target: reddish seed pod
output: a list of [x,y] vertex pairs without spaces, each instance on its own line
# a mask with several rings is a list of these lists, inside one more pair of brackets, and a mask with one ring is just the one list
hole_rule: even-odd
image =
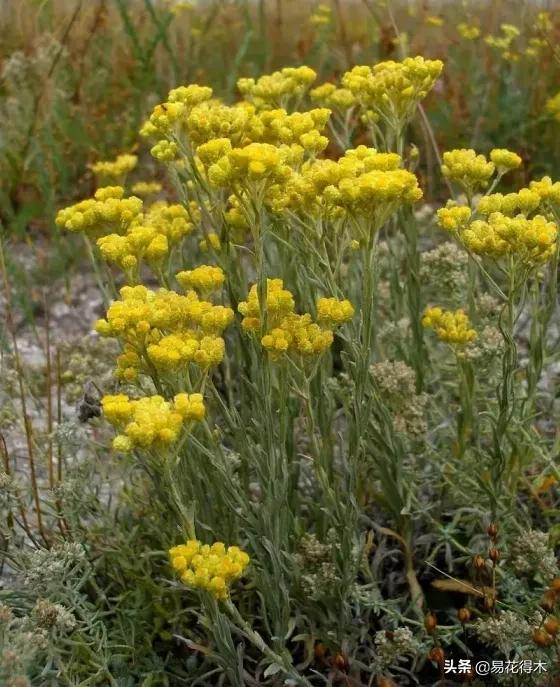
[[498,532],[498,528],[496,524],[491,522],[487,529],[487,533],[490,538],[492,539],[496,539]]
[[550,637],[544,629],[537,628],[533,631],[532,635],[532,639],[535,644],[540,647],[547,647],[550,643]]
[[489,551],[489,556],[493,563],[495,564],[499,560],[500,556],[499,550],[495,547],[491,547]]
[[440,647],[433,647],[429,653],[429,659],[439,664],[439,665],[443,664],[445,655],[443,649]]
[[457,613],[458,619],[461,624],[464,624],[468,622],[471,618],[471,614],[469,610],[464,607],[459,609]]
[[433,634],[437,627],[437,620],[436,616],[432,613],[428,613],[424,619],[424,625],[426,630],[429,634]]
[[544,623],[544,628],[549,635],[555,636],[558,632],[560,628],[560,621],[554,616],[549,616]]

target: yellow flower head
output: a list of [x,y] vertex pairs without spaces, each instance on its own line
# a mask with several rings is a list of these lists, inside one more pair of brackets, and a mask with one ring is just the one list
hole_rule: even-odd
[[455,149],[457,150],[448,151],[443,154],[443,160],[442,171],[444,175],[451,180],[456,182],[466,190],[471,192],[476,189],[484,188],[488,185],[488,181],[495,172],[495,166],[493,162],[489,162],[483,155],[477,155],[475,151],[471,149]]
[[94,198],[81,201],[58,212],[56,219],[57,225],[71,231],[82,231],[92,234],[109,233],[114,232],[122,235],[140,216],[143,208],[142,200],[134,196],[124,199],[124,189],[119,186],[99,188],[96,192]]
[[422,321],[423,326],[434,330],[437,336],[440,340],[453,345],[463,345],[477,338],[477,333],[471,326],[469,319],[466,313],[461,309],[454,311],[447,311],[437,307],[431,307],[426,309]]
[[465,23],[461,23],[457,25],[457,30],[461,37],[467,40],[474,40],[480,36],[480,30],[477,26],[471,25]]
[[520,166],[522,162],[521,157],[515,153],[506,149],[493,149],[490,153],[490,158],[499,172],[505,172],[516,168]]
[[446,208],[440,208],[437,212],[437,221],[441,228],[450,232],[458,232],[466,226],[471,216],[471,211],[469,207],[465,206],[448,205]]
[[96,176],[111,179],[121,179],[136,167],[138,159],[136,155],[124,154],[119,156],[113,161],[100,161],[89,166]]
[[221,542],[216,542],[211,545],[203,545],[197,540],[187,540],[185,544],[172,547],[169,552],[171,566],[175,572],[186,586],[197,589],[203,589],[219,600],[228,599],[231,583],[243,576],[250,562],[249,555],[236,546],[227,547]]
[[486,221],[476,220],[464,231],[462,236],[465,244],[472,252],[498,260],[503,257],[510,255],[520,264],[530,268],[548,261],[555,253],[556,249],[557,229],[556,225],[541,215],[537,215],[530,219],[520,214],[514,217],[509,217],[499,212],[493,212]]
[[123,394],[104,396],[101,402],[105,418],[121,432],[113,441],[114,450],[130,450],[134,448],[147,449],[154,447],[163,448],[175,442],[179,437],[185,422],[204,419],[204,406],[201,394],[179,394],[173,402],[166,401],[162,396],[156,395],[133,400]]
[[530,190],[536,192],[539,196],[542,202],[550,203],[554,205],[560,204],[560,182],[552,182],[550,177],[547,176],[538,181],[532,181],[530,184]]
[[142,197],[145,196],[154,195],[162,191],[162,185],[158,182],[142,182],[138,182],[132,186],[132,192],[138,196]]
[[309,95],[311,100],[331,109],[345,110],[349,109],[357,104],[356,96],[347,88],[338,88],[332,83],[326,83],[311,90]]
[[351,319],[354,314],[354,308],[349,300],[339,300],[335,298],[320,298],[317,302],[317,320],[318,324],[330,327],[337,326]]
[[403,62],[388,61],[378,63],[372,67],[364,66],[357,66],[342,76],[342,85],[354,95],[364,110],[372,110],[390,121],[397,119],[400,127],[414,114],[417,104],[422,101],[433,87],[443,68],[443,63],[438,60],[426,60],[422,57],[406,58]]
[[500,193],[492,194],[481,198],[476,209],[478,213],[487,216],[495,212],[500,212],[505,215],[512,216],[519,214],[527,215],[537,209],[541,201],[540,195],[535,191],[524,187],[517,192],[504,195]]
[[237,85],[239,90],[244,97],[260,109],[269,109],[275,107],[282,107],[292,99],[301,97],[309,87],[316,79],[316,72],[307,66],[285,68],[270,75],[263,75],[257,80],[250,78],[242,78],[238,80]]
[[176,276],[177,281],[185,290],[190,289],[194,289],[204,294],[207,294],[222,287],[225,279],[224,271],[219,267],[206,265],[202,265],[192,270],[179,272]]
[[[283,279],[267,279],[267,302],[266,307],[268,328],[273,328],[278,325],[286,315],[293,312],[295,305],[294,298],[290,291],[284,289]],[[238,310],[243,317],[242,325],[245,330],[252,331],[257,331],[261,327],[260,318],[260,308],[256,283],[250,289],[247,301],[240,302],[238,306]]]

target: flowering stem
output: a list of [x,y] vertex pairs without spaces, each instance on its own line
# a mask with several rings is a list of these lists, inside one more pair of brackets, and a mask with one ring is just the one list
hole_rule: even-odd
[[278,666],[281,670],[298,684],[308,687],[312,687],[311,683],[297,672],[288,658],[273,651],[256,631],[254,631],[241,615],[236,607],[229,598],[224,603],[225,608],[237,628],[240,629],[250,642],[258,649],[272,662]]

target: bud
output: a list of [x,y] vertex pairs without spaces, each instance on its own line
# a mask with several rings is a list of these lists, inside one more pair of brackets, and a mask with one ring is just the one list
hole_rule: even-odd
[[429,659],[439,664],[439,665],[443,664],[445,655],[443,649],[440,647],[433,647],[428,655]]
[[485,596],[483,602],[485,610],[489,611],[493,609],[495,605],[495,600],[493,597],[489,596]]
[[327,648],[325,644],[321,642],[317,642],[314,647],[314,653],[317,658],[324,658],[327,652]]
[[554,616],[548,617],[544,623],[544,628],[549,635],[555,636],[558,632],[560,628],[560,621]]
[[457,613],[458,619],[461,624],[463,624],[467,623],[471,619],[471,615],[470,611],[466,608],[465,609],[464,607],[459,609]]
[[342,671],[346,671],[349,667],[348,660],[346,656],[340,653],[337,653],[334,659],[334,662],[337,668]]
[[493,563],[496,564],[500,557],[500,555],[499,550],[495,547],[491,547],[489,551],[489,556]]
[[437,625],[437,619],[435,615],[429,612],[424,619],[424,626],[426,630],[429,634],[433,634],[435,632]]
[[396,683],[391,679],[386,677],[378,677],[376,683],[377,687],[397,687]]
[[556,603],[556,594],[551,590],[545,591],[541,600],[541,606],[544,610],[548,611],[552,611]]
[[487,533],[490,538],[492,539],[496,539],[498,532],[498,528],[496,524],[491,522],[487,529]]
[[540,647],[545,647],[549,645],[550,641],[550,637],[544,629],[536,628],[532,634],[532,639],[535,644]]
[[484,569],[486,566],[486,562],[484,558],[480,555],[476,555],[473,559],[473,564],[475,568],[475,569],[480,570]]

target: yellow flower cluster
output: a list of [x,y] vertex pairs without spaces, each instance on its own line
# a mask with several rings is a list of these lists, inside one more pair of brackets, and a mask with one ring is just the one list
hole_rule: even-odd
[[552,182],[551,178],[547,176],[538,181],[532,181],[530,184],[530,190],[535,192],[539,195],[542,202],[547,202],[553,204],[553,205],[560,204],[560,182]]
[[192,270],[184,271],[179,272],[176,276],[177,281],[185,290],[190,289],[194,289],[204,294],[207,294],[222,287],[225,279],[224,271],[218,266],[201,265]]
[[545,262],[553,256],[556,250],[557,226],[541,215],[537,215],[530,219],[521,214],[514,217],[509,217],[499,212],[493,212],[486,221],[476,220],[463,232],[462,238],[466,246],[475,253],[497,259],[511,254],[520,263],[528,267],[534,266]]
[[547,112],[552,115],[555,120],[560,122],[560,92],[555,95],[547,100],[545,107]]
[[433,87],[443,68],[443,63],[439,60],[426,60],[422,57],[407,58],[401,62],[389,61],[381,62],[373,66],[357,66],[342,76],[342,85],[353,94],[365,110],[372,110],[389,122],[394,122],[396,117],[400,126],[412,116],[418,103],[423,99]]
[[418,186],[417,179],[412,173],[399,168],[401,161],[399,155],[392,153],[379,153],[375,149],[361,146],[355,149],[346,151],[345,155],[337,161],[327,160],[317,160],[304,163],[300,172],[293,175],[276,199],[275,208],[281,210],[284,206],[311,214],[324,213],[335,216],[345,212],[373,217],[376,222],[381,222],[402,204],[414,203],[422,197],[422,192]]
[[320,134],[325,127],[329,119],[331,112],[328,108],[317,108],[304,112],[296,112],[289,114],[283,109],[268,110],[260,113],[252,118],[248,123],[246,135],[250,141],[258,143],[267,143],[275,145],[291,145],[296,144],[301,145],[304,149],[314,153],[322,151],[328,145],[328,139]]
[[269,184],[282,183],[288,179],[293,171],[289,163],[293,163],[294,154],[303,154],[303,150],[295,151],[293,147],[283,146],[277,147],[273,145],[264,143],[252,143],[242,148],[234,148],[208,168],[208,179],[214,186],[224,186],[238,184],[243,187],[253,182],[265,182]]
[[438,224],[445,230],[451,232],[458,232],[465,227],[470,219],[472,213],[469,207],[465,206],[460,206],[449,204],[447,207],[438,209],[437,216]]
[[164,289],[154,292],[140,285],[132,287],[123,287],[120,292],[122,300],[114,301],[109,307],[105,319],[98,320],[95,327],[100,336],[120,337],[124,344],[124,353],[117,359],[117,377],[129,381],[133,380],[151,364],[162,370],[172,370],[192,362],[202,367],[206,367],[220,363],[224,352],[224,343],[220,336],[223,331],[233,320],[233,311],[229,308],[201,300],[193,290],[183,295]]
[[266,109],[276,107],[283,107],[289,99],[301,97],[309,87],[316,80],[316,72],[307,66],[295,68],[291,67],[285,68],[270,75],[263,75],[257,80],[250,78],[242,78],[237,81],[237,86],[242,95],[260,109]]
[[492,149],[490,153],[490,158],[499,172],[503,173],[521,166],[522,161],[521,157],[515,153],[506,149]]
[[211,545],[203,545],[197,540],[189,540],[184,544],[173,547],[169,550],[171,566],[186,586],[193,588],[206,590],[218,600],[224,600],[228,598],[230,585],[242,576],[250,562],[249,555],[236,546],[227,547],[221,542],[216,542]]
[[337,326],[351,319],[354,314],[354,308],[349,300],[339,300],[335,298],[320,298],[317,302],[317,323],[329,326]]
[[250,121],[255,117],[255,107],[244,101],[232,106],[228,106],[216,100],[212,100],[201,104],[192,109],[185,121],[185,129],[189,137],[195,145],[200,145],[217,138],[228,138],[234,146],[241,145]]
[[84,200],[59,211],[56,218],[57,225],[71,231],[83,231],[94,234],[100,232],[114,231],[122,234],[140,216],[143,206],[142,200],[134,196],[124,199],[124,189],[119,186],[114,187],[104,187],[97,190],[93,199]]
[[89,166],[90,168],[96,176],[118,180],[122,178],[136,167],[138,159],[136,155],[124,154],[119,156],[113,161],[100,161]]
[[162,191],[162,185],[158,182],[145,182],[141,181],[133,185],[131,191],[135,194],[139,196],[145,196],[154,195]]
[[149,137],[161,136],[173,132],[178,133],[188,114],[194,107],[212,98],[212,88],[192,84],[188,86],[182,86],[170,91],[166,102],[158,105],[154,109],[148,120],[141,129],[141,135]]
[[451,180],[456,182],[466,190],[470,192],[475,189],[484,188],[488,185],[488,181],[495,172],[495,166],[493,162],[487,160],[484,155],[477,155],[475,151],[471,149],[458,149],[445,152],[443,156],[442,173]]
[[[267,279],[267,301],[266,305],[267,325],[273,328],[279,325],[283,318],[294,310],[295,306],[295,302],[292,293],[284,288],[283,279]],[[243,317],[242,326],[247,331],[257,331],[261,328],[260,315],[260,308],[257,290],[257,286],[255,283],[250,289],[247,300],[239,303],[238,310]]]
[[208,252],[211,247],[215,251],[219,251],[221,247],[220,237],[214,232],[210,232],[205,239],[202,239],[199,243],[200,250],[203,252]]
[[461,37],[467,40],[474,40],[480,36],[480,30],[477,26],[471,25],[464,23],[459,23],[457,26],[457,30]]
[[[219,365],[223,359],[225,348],[224,340],[220,336],[208,335],[202,336],[199,332],[184,331],[176,334],[172,334],[159,338],[155,336],[151,339],[158,342],[148,345],[146,352],[149,359],[159,371],[165,371],[176,373],[190,363],[194,363],[203,369]],[[122,364],[128,365],[131,361],[127,358]]]
[[505,215],[512,216],[519,213],[527,215],[537,209],[541,201],[540,195],[534,190],[527,188],[523,188],[517,192],[504,195],[500,193],[491,194],[480,199],[477,208],[477,212],[483,215],[489,215],[495,212],[499,212]]
[[149,207],[145,217],[145,223],[156,228],[158,232],[164,235],[167,239],[170,245],[176,244],[184,237],[190,234],[194,228],[193,222],[198,223],[200,220],[200,210],[194,201],[190,203],[188,210],[180,204],[169,204],[164,201],[158,201]]
[[437,336],[440,340],[453,345],[460,345],[465,344],[477,338],[477,333],[471,326],[470,320],[465,312],[461,309],[454,311],[446,311],[439,307],[431,307],[426,309],[422,321],[423,326],[434,330]]
[[261,342],[264,349],[268,351],[273,359],[278,359],[284,354],[291,352],[304,356],[320,355],[332,345],[333,339],[333,330],[323,328],[312,320],[311,315],[307,313],[302,315],[291,313],[284,318],[279,327],[272,328],[262,337]]
[[346,110],[356,105],[357,101],[355,96],[348,88],[337,88],[335,84],[331,83],[325,83],[310,91],[310,97],[313,101],[333,109]]
[[[353,305],[347,300],[340,301],[334,298],[322,298],[317,301],[317,321],[314,322],[311,315],[307,313],[301,315],[294,313],[295,303],[292,293],[285,289],[281,279],[268,279],[267,284],[266,331],[261,338],[261,344],[270,354],[273,359],[279,359],[283,354],[292,353],[304,356],[319,355],[329,348],[333,341],[332,329],[351,319],[354,313]],[[253,285],[249,291],[248,300],[239,304],[238,309],[243,316],[242,325],[246,331],[257,332],[261,330],[260,311],[257,286]]]
[[101,402],[104,414],[109,423],[117,428],[122,432],[113,439],[113,449],[125,452],[136,448],[147,449],[152,447],[162,448],[177,441],[185,423],[204,420],[205,409],[202,395],[181,393],[175,396],[173,402],[166,401],[162,396],[156,395],[133,400],[124,394],[104,396]]
[[175,142],[164,140],[160,140],[150,150],[152,156],[160,162],[172,162],[177,158],[178,152],[178,148]]
[[443,26],[444,22],[443,18],[439,16],[431,15],[426,17],[426,24],[430,26],[436,27],[440,28],[439,27]]
[[311,14],[310,18],[310,22],[313,26],[318,27],[326,26],[331,22],[332,16],[332,9],[329,5],[321,3],[317,7],[315,11]]
[[135,225],[129,228],[126,235],[112,234],[99,238],[97,244],[104,259],[120,266],[127,273],[129,280],[134,282],[140,262],[144,260],[151,266],[157,268],[162,262],[169,250],[169,246],[166,236],[158,232],[156,228],[149,226]]

